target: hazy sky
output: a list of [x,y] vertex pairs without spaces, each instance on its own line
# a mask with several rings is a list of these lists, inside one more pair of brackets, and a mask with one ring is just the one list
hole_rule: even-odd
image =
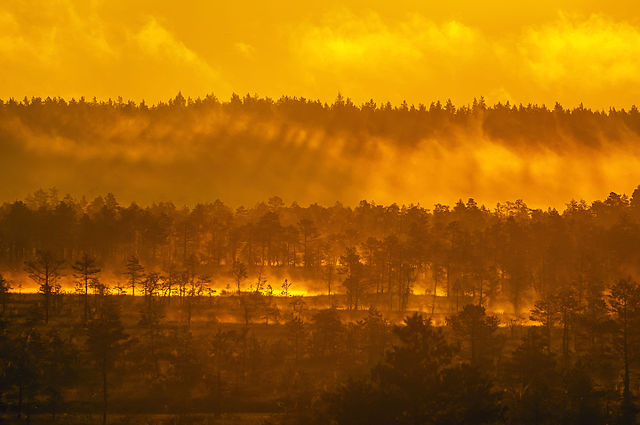
[[0,97],[51,96],[147,99],[150,103],[172,97],[180,90],[187,96],[201,96],[212,92],[225,99],[233,92],[278,97],[283,94],[333,100],[339,90],[359,103],[370,98],[397,103],[403,99],[413,103],[452,98],[456,104],[469,103],[474,97],[483,95],[490,101],[552,103],[557,100],[570,107],[581,102],[590,107],[627,107],[640,99],[640,3],[636,1],[461,1],[439,2],[419,0],[360,0],[309,2],[286,0],[261,1],[89,0],[5,0],[0,3]]

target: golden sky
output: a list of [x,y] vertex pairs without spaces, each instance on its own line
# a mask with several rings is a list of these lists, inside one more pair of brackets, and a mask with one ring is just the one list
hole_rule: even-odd
[[594,108],[625,107],[640,101],[640,1],[490,1],[360,0],[309,2],[294,0],[251,1],[99,0],[2,0],[0,8],[0,97],[48,96],[146,99],[149,103],[170,98],[180,90],[187,96],[202,96],[212,92],[225,100],[233,92],[275,97],[285,94],[332,101],[339,91],[360,103],[370,98],[397,103],[404,99],[412,103],[451,98],[456,104],[465,104],[482,95],[491,103],[499,101],[575,105],[581,102]]

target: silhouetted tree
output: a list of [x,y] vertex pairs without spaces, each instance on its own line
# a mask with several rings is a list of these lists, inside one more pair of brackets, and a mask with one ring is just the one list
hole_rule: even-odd
[[64,261],[57,259],[50,251],[38,251],[34,260],[26,262],[26,270],[30,278],[36,282],[39,286],[39,292],[44,295],[45,324],[48,324],[51,304],[51,299],[59,290],[60,286],[58,282],[61,276],[61,268]]
[[364,291],[364,285],[362,273],[362,264],[360,261],[360,257],[354,248],[348,248],[346,254],[340,257],[341,271],[346,277],[342,285],[346,288],[349,302],[349,308],[358,309],[360,298]]
[[84,301],[84,322],[86,325],[88,318],[88,294],[90,283],[101,270],[97,265],[95,259],[85,252],[80,259],[75,262],[72,266],[74,272],[74,276],[77,280],[77,284],[82,290]]
[[136,284],[140,283],[144,277],[144,268],[139,262],[138,257],[131,255],[127,260],[126,267],[127,269],[128,283],[132,291],[132,296],[135,296],[135,288]]
[[238,294],[242,291],[240,286],[242,281],[248,276],[245,264],[238,261],[234,261],[232,265],[232,274],[234,277],[236,284]]
[[11,291],[12,287],[10,283],[0,274],[0,302],[2,305],[2,314],[4,315],[6,312],[6,307],[9,295],[10,290]]

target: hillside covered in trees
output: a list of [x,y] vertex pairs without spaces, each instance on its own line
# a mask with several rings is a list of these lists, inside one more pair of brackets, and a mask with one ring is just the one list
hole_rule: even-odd
[[[192,205],[220,198],[232,206],[251,205],[273,195],[303,203],[317,202],[329,205],[337,201],[353,206],[362,199],[374,199],[383,203],[453,203],[459,198],[473,197],[492,204],[525,197],[532,206],[560,208],[570,198],[596,199],[611,191],[622,192],[632,190],[640,179],[640,154],[639,147],[640,115],[637,109],[598,111],[577,107],[497,104],[489,107],[481,98],[469,105],[456,107],[450,102],[416,105],[367,102],[360,106],[339,95],[333,104],[286,96],[276,100],[249,95],[222,101],[213,96],[189,100],[179,95],[168,102],[155,105],[137,104],[121,100],[101,102],[83,99],[39,98],[0,101],[0,167],[4,179],[14,183],[0,187],[0,202],[20,199],[44,185],[58,187],[62,192],[79,193],[94,197],[111,191],[127,202],[149,203],[160,200]],[[557,184],[569,180],[572,185]]]

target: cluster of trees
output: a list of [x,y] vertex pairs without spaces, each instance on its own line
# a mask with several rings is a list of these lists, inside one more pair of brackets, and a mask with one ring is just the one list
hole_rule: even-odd
[[403,325],[393,327],[395,342],[375,368],[366,376],[348,381],[327,392],[310,404],[311,410],[294,415],[296,421],[303,418],[306,423],[369,424],[490,424],[497,423],[520,424],[602,424],[607,423],[636,424],[639,411],[636,400],[639,386],[637,380],[640,340],[640,286],[630,279],[622,279],[611,286],[605,293],[592,297],[586,310],[577,313],[575,299],[569,294],[558,295],[552,300],[540,300],[530,312],[535,325],[500,333],[498,317],[486,313],[484,307],[468,304],[459,313],[448,317],[446,327],[435,327],[430,319],[416,313],[406,319]]
[[[346,294],[345,306],[356,309],[373,305],[382,310],[407,311],[413,293],[430,295],[431,314],[456,311],[469,302],[523,316],[534,299],[549,299],[559,292],[574,291],[580,301],[603,290],[622,276],[638,276],[640,260],[640,189],[630,197],[611,193],[606,200],[591,203],[571,201],[563,211],[531,209],[522,201],[499,204],[492,211],[470,199],[450,207],[438,204],[431,211],[419,205],[384,205],[363,201],[356,207],[285,204],[278,196],[249,208],[232,209],[221,202],[178,208],[170,203],[121,206],[112,194],[89,201],[68,196],[60,199],[55,190],[36,192],[25,200],[0,205],[0,267],[17,272],[26,271],[43,293],[56,295],[61,289],[61,275],[74,276],[80,293],[105,290],[98,273],[100,268],[111,273],[111,288],[121,293],[179,295],[211,294],[213,290],[223,288],[262,292],[287,291],[292,279],[315,293]],[[445,295],[449,306],[438,311],[438,295]]]
[[249,95],[242,97],[235,94],[227,101],[221,101],[212,94],[204,98],[186,99],[180,93],[173,99],[152,106],[122,99],[103,101],[81,99],[41,98],[0,100],[0,124],[18,118],[37,133],[50,133],[74,139],[89,140],[104,137],[100,132],[104,127],[114,128],[124,121],[134,119],[143,119],[146,125],[186,124],[190,128],[198,127],[199,121],[210,112],[228,114],[232,121],[249,120],[255,122],[267,120],[300,124],[309,129],[321,129],[330,133],[346,133],[361,143],[377,137],[389,138],[400,144],[411,145],[418,141],[435,137],[452,139],[462,131],[474,131],[479,122],[487,136],[512,143],[526,142],[547,143],[553,147],[567,140],[578,141],[582,144],[592,145],[604,137],[610,140],[623,140],[630,132],[640,135],[640,113],[634,105],[628,110],[611,108],[607,111],[595,111],[579,106],[572,109],[563,107],[557,103],[551,109],[544,105],[513,105],[509,103],[490,106],[481,98],[468,105],[456,107],[451,101],[415,105],[368,102],[358,105],[339,94],[333,104],[303,98],[283,97],[277,100]]
[[[584,176],[586,190],[598,189],[588,177],[600,172],[612,178],[602,158],[624,158],[625,154],[634,155],[640,129],[640,114],[637,109],[594,111],[579,107],[572,109],[531,105],[486,105],[482,98],[466,106],[456,107],[449,102],[415,106],[368,103],[357,105],[340,95],[331,105],[297,98],[270,99],[247,96],[221,101],[211,95],[203,99],[189,99],[179,96],[167,102],[151,106],[120,100],[103,102],[81,99],[39,98],[0,101],[0,155],[3,178],[13,184],[0,189],[0,200],[14,200],[45,182],[73,193],[113,192],[128,200],[147,204],[160,199],[193,204],[219,198],[236,205],[253,203],[271,193],[306,203],[319,202],[329,205],[337,200],[353,205],[363,198],[410,202],[426,198],[434,202],[446,195],[446,187],[460,187],[460,173],[479,182],[459,189],[495,199],[511,199],[516,180],[542,194],[550,184],[545,176],[529,172],[516,161],[513,169],[476,167],[476,161],[488,152],[515,156],[525,164],[544,162],[545,157],[555,158],[549,166],[551,179],[558,182],[568,172]],[[510,185],[493,184],[495,171],[507,171]],[[556,156],[574,164],[570,170],[558,165]]]
[[[64,423],[89,423],[91,414],[100,413],[105,424],[109,414],[166,414],[181,417],[196,412],[215,416],[225,413],[260,412],[279,413],[284,405],[294,405],[298,395],[330,385],[357,368],[370,367],[384,351],[389,339],[389,324],[377,310],[371,309],[357,322],[343,323],[337,309],[309,309],[302,299],[283,299],[278,314],[270,321],[262,316],[246,319],[246,306],[256,295],[246,294],[204,299],[189,308],[198,318],[197,323],[187,322],[177,312],[187,308],[168,297],[131,297],[104,293],[92,295],[88,318],[84,320],[85,302],[82,295],[60,295],[57,313],[46,319],[41,295],[12,293],[0,321],[0,418],[35,423],[52,423],[64,416]],[[222,322],[217,316],[238,318]]]
[[183,307],[169,297],[134,297],[101,293],[92,296],[87,319],[83,295],[61,295],[58,313],[47,320],[42,310],[43,295],[9,293],[8,306],[0,317],[0,417],[30,423],[54,423],[64,417],[64,423],[88,423],[97,421],[98,411],[104,424],[110,415],[161,414],[187,421],[188,417],[258,411],[271,415],[268,423],[403,424],[633,424],[639,411],[636,399],[640,391],[640,285],[630,279],[620,279],[601,293],[592,293],[581,309],[577,293],[558,293],[538,301],[530,313],[530,324],[502,320],[478,304],[467,304],[438,327],[425,313],[410,313],[401,324],[394,324],[374,307],[357,313],[313,306],[313,298],[279,298],[278,315],[272,319],[244,320],[245,306],[256,294],[240,294],[202,299],[190,308],[197,320],[187,323],[174,314]]
[[[146,413],[185,416],[198,412],[212,415],[253,411],[272,412],[271,421],[286,423],[582,424],[635,423],[640,385],[640,286],[635,282],[640,262],[640,188],[629,197],[612,193],[603,201],[569,203],[563,211],[530,209],[521,201],[498,204],[493,211],[470,200],[451,206],[385,206],[363,201],[356,207],[285,204],[277,197],[249,208],[232,209],[218,201],[185,209],[166,204],[120,206],[113,194],[87,201],[58,196],[55,190],[37,192],[23,200],[0,206],[0,265],[13,276],[22,274],[22,281],[0,277],[0,414],[29,421],[101,411],[103,424],[111,413],[129,414],[147,405]],[[300,280],[326,294],[320,297],[290,296]],[[22,294],[14,288],[35,282],[40,294]],[[72,278],[76,290],[65,290],[63,283]],[[422,309],[395,326],[407,311]],[[228,288],[218,293],[220,281]]]

